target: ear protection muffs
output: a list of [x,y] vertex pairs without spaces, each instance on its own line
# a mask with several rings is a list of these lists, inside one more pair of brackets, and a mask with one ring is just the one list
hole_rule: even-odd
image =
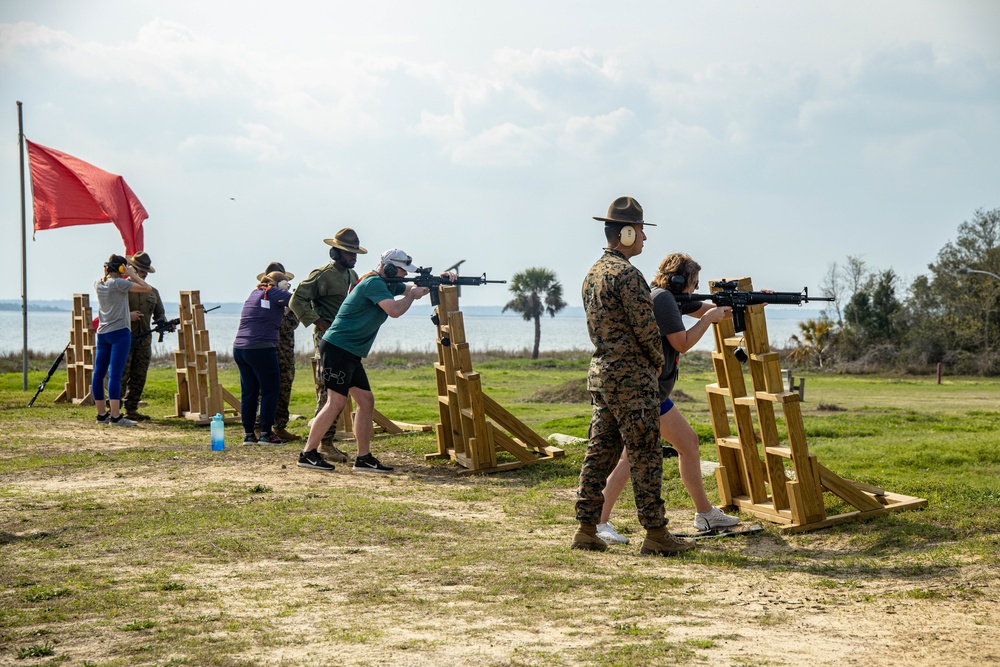
[[621,228],[619,235],[619,241],[621,246],[630,247],[635,243],[636,237],[635,228],[629,225],[626,225]]
[[110,273],[118,272],[116,273],[120,274],[125,274],[125,265],[121,264],[117,264],[105,263],[104,266],[106,270]]
[[332,261],[339,261],[341,258],[341,253],[340,249],[335,247],[331,247],[329,251],[329,255]]
[[687,286],[687,278],[680,274],[675,274],[670,276],[668,283],[669,289],[673,294],[682,294]]
[[384,272],[385,276],[390,278],[398,276],[398,267],[394,264],[390,262],[390,263],[384,265]]

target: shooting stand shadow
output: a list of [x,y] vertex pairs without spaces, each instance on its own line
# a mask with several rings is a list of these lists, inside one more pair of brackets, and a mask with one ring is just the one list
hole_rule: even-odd
[[[752,305],[746,309],[746,331],[736,335],[731,319],[713,324],[715,347],[712,357],[717,382],[706,387],[720,467],[715,471],[722,503],[771,522],[782,524],[781,531],[791,533],[820,529],[836,524],[891,512],[928,506],[925,499],[891,493],[881,488],[842,478],[818,462],[817,457],[809,452],[803,425],[798,392],[784,391],[778,353],[770,351],[763,305]],[[856,510],[835,515],[827,515],[823,492],[831,492]],[[735,356],[735,349],[744,346],[753,390],[748,396],[742,365]],[[787,444],[781,442],[775,418],[774,405],[780,406],[786,423]],[[750,278],[739,278],[738,290],[753,291]],[[760,433],[754,431],[753,411],[755,410]],[[790,465],[794,480],[787,479],[786,463]],[[758,442],[763,445],[764,459],[759,455]],[[727,398],[733,413],[727,411]],[[712,292],[719,291],[713,283]]]
[[[428,458],[450,458],[464,468],[459,474],[500,472],[562,457],[565,451],[551,445],[494,400],[482,392],[480,375],[472,370],[470,347],[465,336],[464,317],[458,306],[458,292],[456,286],[441,286],[439,296],[440,302],[435,311],[436,316],[438,361],[435,365],[440,421],[436,426],[438,453],[424,455]],[[517,460],[498,464],[497,451],[507,451]]]

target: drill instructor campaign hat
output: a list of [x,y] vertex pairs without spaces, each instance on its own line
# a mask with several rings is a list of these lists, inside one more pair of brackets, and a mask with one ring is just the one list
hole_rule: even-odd
[[350,228],[345,228],[338,231],[335,235],[333,239],[324,239],[324,243],[344,251],[359,254],[367,254],[367,250],[359,245],[359,238],[356,232]]
[[643,210],[640,204],[633,197],[624,196],[616,198],[609,207],[606,217],[593,216],[593,219],[609,223],[626,225],[637,224],[642,224],[648,226],[656,226],[655,224],[644,221],[643,216]]
[[402,250],[396,248],[385,251],[381,256],[381,265],[385,265],[392,264],[410,273],[415,273],[418,267],[413,264],[412,257],[408,255]]
[[130,265],[137,270],[146,272],[147,273],[155,273],[155,269],[152,267],[151,260],[148,254],[143,251],[139,251],[133,255],[126,257]]
[[263,279],[263,277],[275,271],[283,273],[286,280],[290,281],[294,278],[294,274],[286,271],[282,263],[278,262],[270,262],[263,273],[257,275],[257,280],[259,281]]

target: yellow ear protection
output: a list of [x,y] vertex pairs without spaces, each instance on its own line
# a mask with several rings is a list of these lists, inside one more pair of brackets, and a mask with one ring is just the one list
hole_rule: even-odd
[[111,272],[116,272],[120,274],[125,274],[125,265],[121,264],[112,264],[106,262],[104,265],[105,269]]
[[619,237],[620,239],[620,246],[629,247],[633,245],[636,239],[636,235],[635,228],[629,225],[626,225],[621,228]]

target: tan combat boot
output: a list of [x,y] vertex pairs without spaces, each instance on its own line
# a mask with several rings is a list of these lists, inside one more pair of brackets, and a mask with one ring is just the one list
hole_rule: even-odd
[[607,551],[608,545],[597,536],[596,524],[591,524],[581,523],[578,530],[574,536],[571,547],[575,549],[598,551]]
[[679,539],[670,534],[664,527],[647,529],[647,533],[639,552],[645,555],[654,555],[667,556],[690,550],[695,548],[695,544],[692,540]]
[[320,453],[324,455],[327,460],[338,463],[346,463],[348,460],[348,455],[335,446],[332,439],[323,438],[318,449]]
[[295,434],[290,432],[283,427],[274,427],[272,431],[274,435],[281,439],[287,442],[299,440],[301,439],[301,436]]

